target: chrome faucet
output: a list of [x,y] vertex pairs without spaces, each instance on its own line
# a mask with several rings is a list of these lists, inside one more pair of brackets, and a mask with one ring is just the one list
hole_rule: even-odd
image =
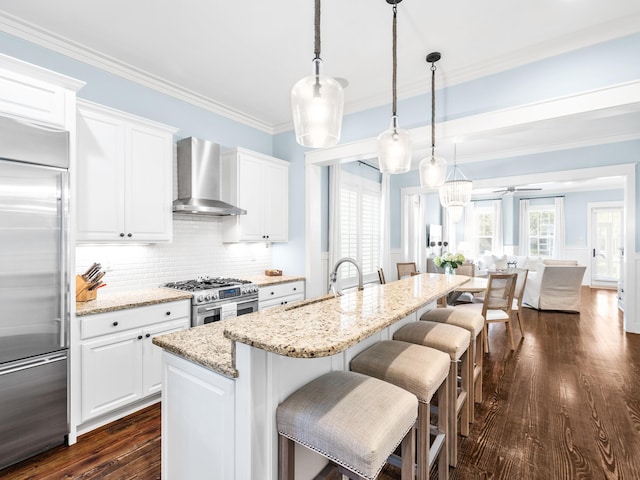
[[358,290],[364,290],[363,281],[363,277],[361,269],[357,262],[353,259],[349,257],[343,257],[337,261],[332,272],[330,273],[329,278],[329,293],[333,293],[335,297],[342,295],[342,293],[337,287],[337,272],[341,264],[346,262],[354,265],[357,271],[358,275]]

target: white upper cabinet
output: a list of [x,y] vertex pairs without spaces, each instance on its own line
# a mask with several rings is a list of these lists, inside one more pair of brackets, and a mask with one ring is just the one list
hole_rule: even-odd
[[75,92],[83,86],[84,82],[32,65],[5,55],[0,55],[0,114],[32,120],[36,122],[64,128],[73,131],[73,118],[75,114]]
[[176,129],[92,103],[79,101],[77,124],[77,177],[76,181],[77,207],[77,242],[137,243],[170,241],[172,234],[172,202],[173,192],[172,181],[173,135]]
[[222,180],[221,195],[223,200],[247,211],[246,215],[225,218],[226,226],[224,241],[229,242],[288,242],[288,162],[241,148],[223,151],[221,164]]

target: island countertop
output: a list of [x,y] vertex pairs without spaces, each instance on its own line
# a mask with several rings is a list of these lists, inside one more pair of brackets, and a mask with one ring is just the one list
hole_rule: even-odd
[[271,352],[291,357],[310,358],[334,355],[392,324],[449,292],[459,285],[468,281],[470,277],[459,275],[422,274],[384,285],[370,284],[362,291],[352,291],[336,298],[331,295],[325,295],[254,313],[181,331],[154,337],[153,343],[172,353],[229,377],[235,378],[239,375],[235,365],[233,340]]
[[228,339],[281,355],[299,358],[311,358],[329,356],[339,353],[414,312],[451,291],[456,287],[468,281],[470,277],[459,275],[421,274],[383,285],[370,285],[362,291],[353,291],[336,298],[328,296],[302,301],[282,307],[256,312],[227,323],[223,333]]

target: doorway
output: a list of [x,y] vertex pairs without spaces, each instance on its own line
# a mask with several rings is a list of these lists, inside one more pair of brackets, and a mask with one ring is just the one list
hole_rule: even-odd
[[624,206],[623,202],[588,203],[589,232],[591,259],[591,286],[617,288],[622,277],[624,234]]

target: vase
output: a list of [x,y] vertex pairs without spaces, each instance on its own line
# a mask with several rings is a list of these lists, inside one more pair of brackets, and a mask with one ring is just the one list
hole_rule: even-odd
[[448,275],[455,275],[455,268],[454,268],[449,264],[445,264],[444,269],[445,274]]

